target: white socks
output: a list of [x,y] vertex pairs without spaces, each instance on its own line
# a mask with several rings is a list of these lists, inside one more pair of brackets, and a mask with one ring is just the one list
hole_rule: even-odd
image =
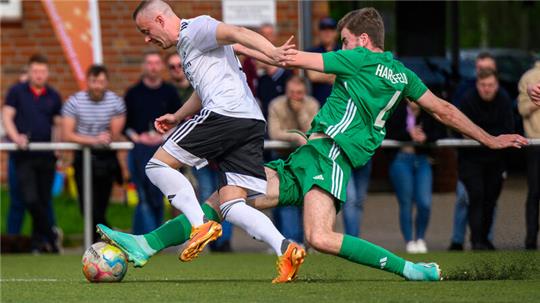
[[220,207],[223,219],[226,220],[243,229],[255,239],[261,241],[263,241],[271,246],[278,256],[282,256],[281,245],[285,238],[276,228],[268,217],[259,211],[246,204],[244,199],[236,199],[223,203]]
[[192,226],[195,227],[202,225],[204,222],[204,214],[195,194],[194,190],[191,184],[185,176],[177,170],[172,168],[163,162],[154,158],[150,159],[145,168],[146,174],[153,184],[158,187],[174,207],[183,212],[186,216]]

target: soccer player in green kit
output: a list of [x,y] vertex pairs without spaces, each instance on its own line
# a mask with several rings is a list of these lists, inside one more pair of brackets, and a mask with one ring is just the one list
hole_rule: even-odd
[[[512,134],[493,137],[474,124],[452,105],[432,94],[416,75],[393,57],[390,52],[384,52],[384,25],[380,15],[374,8],[365,8],[348,13],[338,23],[344,50],[322,54],[318,53],[297,52],[280,63],[293,67],[298,67],[337,75],[334,86],[328,100],[313,120],[308,142],[292,153],[286,161],[278,160],[266,164],[267,196],[250,201],[251,206],[261,209],[285,205],[303,205],[304,227],[307,242],[316,250],[341,257],[350,261],[400,275],[408,280],[427,281],[441,281],[441,271],[436,263],[414,263],[407,261],[383,248],[359,238],[335,232],[333,228],[337,212],[346,198],[346,188],[351,170],[366,163],[381,144],[385,135],[385,123],[399,102],[406,98],[417,103],[441,122],[493,149],[512,147],[519,148],[529,143],[526,138]],[[156,252],[168,246],[177,245],[189,239],[189,222],[180,215],[146,236],[136,236],[105,229],[107,238],[112,239],[133,259],[138,259],[142,265]],[[219,203],[215,194],[203,208],[209,219],[218,220]],[[265,60],[264,56],[253,54],[256,59]],[[151,251],[143,247],[148,245],[152,247]],[[295,279],[296,271],[290,280]]]

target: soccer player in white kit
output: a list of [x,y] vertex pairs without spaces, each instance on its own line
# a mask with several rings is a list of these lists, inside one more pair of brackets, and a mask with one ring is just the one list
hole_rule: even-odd
[[[273,282],[286,282],[294,279],[306,253],[300,245],[284,238],[264,214],[246,204],[246,200],[266,193],[266,178],[263,162],[263,148],[266,125],[261,110],[249,88],[232,44],[241,44],[235,50],[269,63],[277,64],[294,46],[287,43],[277,48],[260,35],[247,29],[225,24],[205,15],[190,19],[180,19],[166,2],[159,0],[142,1],[132,15],[146,43],[153,43],[165,49],[175,45],[182,60],[185,74],[194,89],[194,93],[176,113],[162,116],[156,119],[155,128],[162,133],[174,129],[146,166],[146,175],[164,194],[173,206],[183,212],[193,227],[188,244],[179,257],[181,261],[189,261],[196,257],[208,243],[221,236],[221,228],[214,210],[203,211],[189,181],[178,169],[184,165],[200,168],[210,163],[219,170],[219,191],[221,217],[242,228],[255,238],[270,244],[278,256],[278,276]],[[114,236],[114,232],[104,225],[98,225],[98,230],[104,239],[123,248],[123,242]],[[152,244],[150,238],[139,238],[138,242],[152,253]],[[179,123],[192,115],[190,120]],[[137,258],[128,254],[131,260]]]

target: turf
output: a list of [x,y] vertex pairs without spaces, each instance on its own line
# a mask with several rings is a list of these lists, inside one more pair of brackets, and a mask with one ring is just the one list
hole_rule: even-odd
[[155,257],[142,269],[129,268],[127,275],[123,282],[110,284],[92,284],[87,282],[81,274],[80,255],[54,256],[7,255],[1,256],[1,302],[254,302],[434,302],[540,302],[540,252],[498,252],[493,253],[437,253],[421,256],[409,256],[415,260],[433,260],[440,263],[445,273],[446,280],[439,282],[407,282],[394,275],[360,266],[334,257],[311,253],[302,269],[298,280],[294,283],[283,285],[272,285],[270,281],[274,274],[274,256],[260,254],[207,254],[190,263],[180,263],[173,254],[163,254]]

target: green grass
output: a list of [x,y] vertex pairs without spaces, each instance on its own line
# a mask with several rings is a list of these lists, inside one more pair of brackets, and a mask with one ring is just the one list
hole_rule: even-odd
[[[415,260],[433,260],[440,263],[447,279],[440,282],[408,282],[394,275],[357,265],[335,257],[317,254],[309,255],[296,282],[284,285],[274,285],[270,283],[275,273],[273,256],[261,254],[207,254],[190,263],[180,263],[173,254],[163,254],[155,257],[142,269],[129,268],[124,282],[109,284],[93,284],[86,282],[81,272],[80,255],[54,256],[3,255],[1,259],[1,302],[253,302],[457,302],[540,302],[540,252],[498,252],[494,253],[437,253],[421,256],[408,256]],[[462,274],[467,270],[475,272],[488,271],[483,276],[479,274],[472,275]],[[529,265],[520,266],[523,262]]]

